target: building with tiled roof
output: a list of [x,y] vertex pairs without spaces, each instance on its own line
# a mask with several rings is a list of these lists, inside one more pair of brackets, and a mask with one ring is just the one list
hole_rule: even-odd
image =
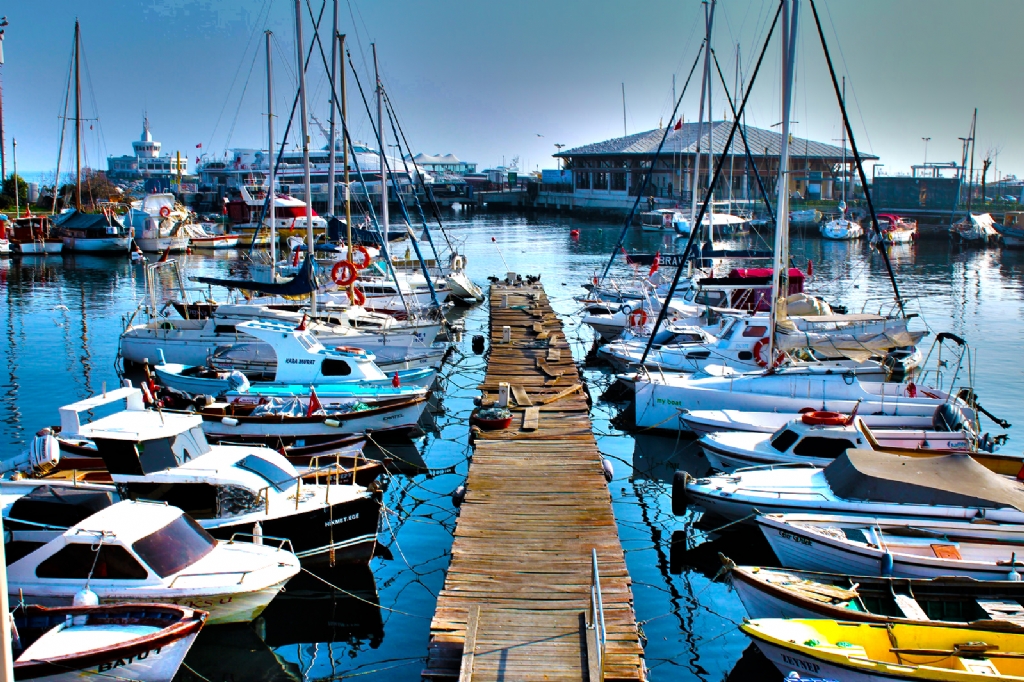
[[[729,149],[725,148],[732,125],[731,121],[716,121],[701,128],[697,122],[685,123],[670,130],[652,174],[652,182],[644,194],[656,197],[685,201],[689,199],[696,154],[701,153],[698,188],[707,186],[708,171],[706,154],[709,142],[716,162],[725,153],[726,159],[716,193],[718,198],[729,198],[731,186],[733,198],[756,198],[755,167],[766,187],[774,194],[782,136],[779,132],[745,125],[744,130],[750,151],[749,160],[738,130]],[[573,172],[574,193],[578,197],[610,195],[635,196],[665,134],[665,130],[660,128],[562,151],[554,156],[562,159],[564,169]],[[790,151],[790,189],[806,198],[832,198],[838,192],[842,173],[843,149],[839,146],[791,136]],[[854,170],[852,153],[847,147],[847,174]],[[861,153],[864,162],[878,160],[877,156]]]

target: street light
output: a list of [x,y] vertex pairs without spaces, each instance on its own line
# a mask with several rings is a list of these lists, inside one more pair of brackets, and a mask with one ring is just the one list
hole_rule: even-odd
[[[567,145],[560,143],[553,143],[556,148],[556,154],[561,152],[561,150]],[[559,168],[561,171],[562,167],[562,160],[560,157],[558,161],[559,163]]]
[[932,137],[923,137],[921,138],[924,142],[924,160],[923,164],[926,165],[927,163],[927,151],[928,143]]

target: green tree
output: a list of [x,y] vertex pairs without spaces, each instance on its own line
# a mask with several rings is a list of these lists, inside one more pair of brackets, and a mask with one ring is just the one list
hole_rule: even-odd
[[[13,173],[3,180],[2,190],[0,190],[0,205],[4,208],[11,208],[15,206],[15,176]],[[20,208],[27,207],[28,187],[27,182],[19,176],[17,176],[17,184]]]

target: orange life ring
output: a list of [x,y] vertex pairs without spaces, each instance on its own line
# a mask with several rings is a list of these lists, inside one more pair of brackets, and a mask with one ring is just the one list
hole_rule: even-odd
[[169,207],[165,206],[164,206],[160,208],[159,213],[162,218],[166,218],[170,216],[171,211]]
[[[767,368],[769,364],[767,360],[763,358],[761,352],[768,344],[768,337],[764,337],[756,342],[752,350],[753,357],[757,365],[763,368]],[[771,367],[778,367],[786,357],[786,353],[776,348],[776,357]]]
[[368,353],[363,349],[355,347],[339,346],[334,348],[334,350],[340,352],[360,356],[364,356]]
[[357,270],[354,264],[346,260],[343,260],[336,263],[332,269],[331,274],[332,279],[338,286],[346,287],[355,282],[358,276]]
[[353,305],[360,306],[364,305],[366,301],[366,297],[363,291],[357,287],[353,287],[348,291],[349,300]]
[[838,426],[846,424],[848,417],[841,413],[830,411],[820,411],[816,410],[804,413],[801,417],[802,422],[809,425],[817,425]]
[[370,266],[372,262],[372,257],[366,248],[360,244],[352,247],[353,256],[357,253],[361,255],[360,259],[352,261],[358,270],[363,270]]
[[628,318],[630,327],[641,327],[646,324],[648,317],[646,311],[641,308],[631,312]]

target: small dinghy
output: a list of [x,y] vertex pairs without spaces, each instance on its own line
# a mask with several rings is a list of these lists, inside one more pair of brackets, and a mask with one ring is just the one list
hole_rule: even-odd
[[973,519],[947,520],[928,518],[881,519],[852,515],[806,514],[768,514],[757,517],[756,522],[782,566],[795,569],[902,578],[927,578],[954,576],[988,581],[1009,580],[1019,581],[1024,567],[1024,557],[1019,557],[1024,543],[1024,528],[1018,523],[1002,524],[987,522],[982,515]]
[[1013,624],[1024,628],[1024,582],[1008,580],[981,581],[968,578],[944,577],[925,579],[896,579],[873,576],[862,576],[749,566],[737,566],[729,559],[722,557],[733,585],[750,618],[819,618],[863,622],[904,622],[939,621],[952,626],[967,627],[969,623],[984,620],[996,621],[1000,625]]
[[1024,631],[1003,632],[976,628],[962,628],[926,623],[904,624],[874,624],[824,620],[757,619],[743,624],[739,628],[752,639],[759,650],[785,675],[796,672],[798,676],[786,679],[805,679],[805,676],[842,682],[872,682],[884,680],[925,680],[937,682],[968,682],[976,680],[1024,680]]
[[15,615],[18,637],[23,648],[14,663],[15,679],[51,682],[70,682],[92,677],[136,680],[140,682],[171,682],[207,618],[206,612],[176,606],[153,604],[114,605],[49,608],[31,605],[22,608]]

